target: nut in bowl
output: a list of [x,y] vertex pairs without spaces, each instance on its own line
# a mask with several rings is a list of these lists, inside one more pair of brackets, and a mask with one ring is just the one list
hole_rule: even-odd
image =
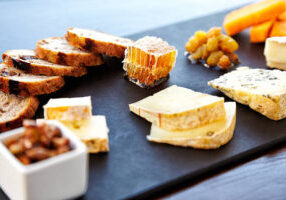
[[[58,122],[50,120],[39,120],[36,125],[34,121],[25,122],[25,127],[12,130],[1,134],[0,139],[0,185],[4,192],[12,199],[68,199],[77,197],[83,195],[87,189],[88,167],[88,159],[86,147],[64,126]],[[46,134],[40,133],[41,137],[57,133],[58,135],[54,141],[49,144],[44,145],[40,142],[48,140],[43,140],[36,144],[28,145],[29,142],[26,139],[24,146],[23,142],[27,137],[27,132],[32,132],[36,135],[35,130],[45,126]],[[21,139],[21,145],[17,147],[18,143]],[[64,147],[66,150],[62,152],[61,147]]]

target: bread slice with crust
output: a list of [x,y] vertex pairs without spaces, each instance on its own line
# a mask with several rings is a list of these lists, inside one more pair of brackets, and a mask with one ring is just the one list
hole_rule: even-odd
[[6,131],[15,128],[20,127],[22,124],[23,119],[29,118],[33,117],[39,105],[39,102],[37,98],[32,96],[28,97],[23,97],[17,96],[13,94],[7,94],[1,91],[0,92],[0,132]]
[[64,80],[62,77],[58,76],[50,76],[34,75],[25,73],[24,71],[9,67],[8,66],[4,64],[0,64],[0,91],[1,91],[22,96],[32,96],[52,93],[60,89],[64,84]]
[[56,76],[54,75],[63,76],[68,76],[79,77],[84,75],[87,74],[87,69],[84,67],[76,67],[56,64],[37,58],[35,54],[34,50],[22,49],[20,50],[9,50],[3,53],[2,58],[4,63],[10,67],[14,67],[18,69],[22,70],[28,73],[33,74],[51,76]]
[[105,55],[114,57],[123,58],[124,56],[124,52],[128,45],[132,44],[133,42],[132,40],[116,36],[101,32],[88,29],[74,28],[67,28],[66,38],[70,44],[78,48],[98,53],[105,54]]
[[44,39],[37,42],[36,49],[35,51],[38,58],[46,60],[53,63],[71,66],[80,67],[97,66],[103,64],[103,59],[101,55],[84,51],[72,46],[62,37],[52,37],[50,38]]

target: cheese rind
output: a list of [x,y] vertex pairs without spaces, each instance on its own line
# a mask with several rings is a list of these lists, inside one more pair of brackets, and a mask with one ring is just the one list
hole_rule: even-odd
[[272,37],[267,39],[265,45],[264,54],[266,58],[267,66],[268,66],[272,68],[277,68],[282,70],[286,70],[286,55],[285,57],[286,51],[286,37]]
[[183,131],[171,131],[160,128],[154,124],[152,125],[150,135],[146,137],[150,141],[160,143],[165,143],[177,146],[190,147],[202,149],[216,149],[230,141],[233,135],[235,127],[236,119],[236,105],[234,101],[225,103],[226,114],[226,118],[216,122],[213,122],[197,128]]
[[251,106],[249,107],[260,113],[273,120],[278,120],[282,119],[286,117],[286,72],[278,70],[256,69],[251,69],[247,67],[241,67],[236,70],[225,74],[218,78],[207,83],[216,89],[219,90],[229,97],[240,103]]
[[219,120],[224,119],[225,117],[224,98],[214,96],[193,91],[189,89],[174,85],[157,93],[153,95],[131,104],[129,104],[130,111],[144,118],[159,127],[169,130],[184,130],[201,126],[208,123]]
[[91,118],[92,114],[91,97],[89,96],[87,97],[65,98],[50,99],[48,103],[44,106],[44,115],[45,119],[58,120],[67,124],[69,123],[73,125],[74,127],[78,127],[82,126],[87,123],[87,121]]

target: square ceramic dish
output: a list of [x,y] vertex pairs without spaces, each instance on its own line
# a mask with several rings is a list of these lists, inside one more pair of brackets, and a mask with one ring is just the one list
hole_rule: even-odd
[[68,199],[77,197],[82,195],[87,191],[88,171],[88,154],[85,145],[79,141],[77,137],[59,122],[47,120],[46,123],[55,125],[59,127],[62,133],[62,135],[70,139],[72,150],[54,157],[28,165],[23,165],[6,147],[3,142],[11,138],[19,136],[23,133],[24,129],[23,127],[6,132],[0,135],[0,185],[3,191],[12,199],[23,200]]

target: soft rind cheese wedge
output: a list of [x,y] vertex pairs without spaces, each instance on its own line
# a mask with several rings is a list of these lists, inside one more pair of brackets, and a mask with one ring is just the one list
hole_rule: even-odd
[[228,102],[224,104],[225,106],[226,114],[226,118],[219,121],[213,122],[197,128],[188,130],[180,131],[171,131],[160,128],[154,124],[152,125],[150,135],[146,137],[150,141],[160,143],[164,143],[173,145],[177,146],[190,147],[201,149],[215,149],[229,142],[233,135],[235,127],[236,121],[236,102]]
[[72,126],[67,125],[68,128],[85,144],[87,148],[89,153],[108,152],[109,150],[109,145],[108,134],[109,130],[107,125],[105,116],[98,115],[96,116],[92,116],[85,126],[82,126],[78,128],[75,128]]
[[267,66],[268,66],[271,68],[277,68],[282,70],[286,70],[286,37],[271,37],[266,40],[264,52],[266,59]]
[[236,70],[223,75],[216,79],[207,83],[216,89],[219,90],[229,97],[240,103],[250,106],[252,109],[273,120],[278,120],[282,119],[286,117],[286,72],[278,70],[256,69],[251,69],[247,67],[241,67]]
[[92,115],[91,97],[89,96],[87,97],[63,98],[50,99],[46,105],[44,105],[44,115],[45,119],[56,120],[58,120],[65,123],[66,124],[70,124],[75,127],[79,127],[85,125]]
[[193,91],[189,89],[174,85],[154,94],[137,102],[133,103],[129,105],[130,110],[136,114],[144,118],[152,123],[157,126],[169,130],[184,130],[198,127],[218,120],[225,119],[224,98],[214,96]]

